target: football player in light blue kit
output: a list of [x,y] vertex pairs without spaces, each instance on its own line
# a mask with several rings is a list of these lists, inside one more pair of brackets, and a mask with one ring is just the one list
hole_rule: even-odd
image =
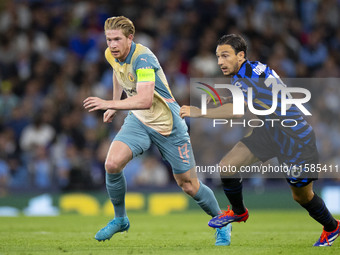
[[[108,152],[105,164],[106,174],[106,185],[108,193],[114,207],[115,215],[114,219],[98,232],[94,237],[99,241],[110,239],[115,233],[126,231],[130,228],[130,223],[126,213],[125,204],[126,182],[123,170],[126,164],[133,158],[148,150],[152,142],[157,146],[164,159],[171,164],[175,180],[185,193],[191,196],[206,213],[214,217],[221,211],[214,195],[210,188],[199,181],[194,170],[195,162],[186,125],[184,121],[179,115],[180,108],[172,95],[163,71],[155,55],[145,46],[133,42],[135,30],[133,23],[126,17],[120,16],[107,19],[104,27],[108,47],[105,52],[105,56],[113,69],[113,100],[105,100],[95,97],[90,97],[84,100],[84,107],[90,111],[105,110],[103,122],[111,122],[117,110],[130,110],[121,129],[114,139]],[[230,245],[230,225],[216,230],[216,245]],[[128,97],[120,101],[123,89]]]

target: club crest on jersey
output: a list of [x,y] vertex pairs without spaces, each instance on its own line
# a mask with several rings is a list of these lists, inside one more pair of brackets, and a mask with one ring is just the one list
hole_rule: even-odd
[[129,72],[128,74],[128,78],[130,82],[134,82],[135,80],[135,78],[132,73]]

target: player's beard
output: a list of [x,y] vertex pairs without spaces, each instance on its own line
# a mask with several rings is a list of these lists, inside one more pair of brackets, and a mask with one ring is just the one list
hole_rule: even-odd
[[238,63],[235,63],[233,67],[233,69],[230,73],[230,75],[234,75],[237,74],[237,73],[239,69]]
[[222,68],[223,67],[219,67],[221,68],[221,70],[225,76],[231,76],[236,75],[239,70],[240,67],[238,63],[237,62],[234,64],[231,63],[231,68],[227,68],[227,71],[228,69],[229,73],[225,74]]

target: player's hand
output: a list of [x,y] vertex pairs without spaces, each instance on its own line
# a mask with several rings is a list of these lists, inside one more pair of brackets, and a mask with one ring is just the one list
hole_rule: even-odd
[[[232,96],[222,97],[221,95],[220,99],[221,97],[222,104],[231,103],[233,102],[233,100]],[[207,97],[206,103],[208,104],[213,102],[213,101],[212,97]],[[217,105],[219,101],[216,97],[215,100],[217,103]]]
[[109,107],[109,101],[104,100],[97,97],[88,97],[83,101],[83,105],[85,109],[89,109],[89,113],[90,112],[97,110],[107,110]]
[[116,110],[108,109],[110,110],[106,110],[103,116],[103,121],[104,123],[108,123],[112,122],[113,119],[116,113]]
[[201,115],[201,110],[198,108],[194,106],[189,106],[185,105],[181,107],[180,112],[180,117],[182,118],[187,117],[191,117],[193,118],[202,116]]
[[[208,104],[212,102],[213,100],[213,98],[211,97],[207,97],[206,102]],[[215,100],[216,100],[216,99],[215,98]]]

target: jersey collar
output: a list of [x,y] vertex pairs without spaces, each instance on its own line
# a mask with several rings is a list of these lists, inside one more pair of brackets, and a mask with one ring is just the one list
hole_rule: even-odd
[[232,80],[234,80],[238,78],[239,78],[240,73],[243,71],[244,66],[248,63],[249,63],[248,59],[244,59],[246,60],[241,64],[239,71],[233,76],[232,75]]
[[243,69],[241,68],[245,68],[243,67],[247,64],[246,63],[250,62],[246,59],[245,60],[241,65],[239,70],[238,73]]
[[133,42],[132,42],[129,54],[128,55],[125,60],[121,62],[117,59],[114,60],[121,65],[124,65],[125,63],[130,64],[132,56],[136,48],[136,44]]

